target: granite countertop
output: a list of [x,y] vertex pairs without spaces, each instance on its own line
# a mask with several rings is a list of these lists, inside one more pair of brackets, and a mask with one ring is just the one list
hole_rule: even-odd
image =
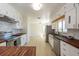
[[12,41],[14,41],[19,38],[21,38],[19,37],[25,34],[26,33],[19,33],[12,35],[11,38],[7,39],[6,38],[0,39],[0,43]]
[[51,34],[55,36],[54,37],[67,43],[77,48],[79,48],[79,40],[74,38],[72,39],[70,39],[65,36],[56,34]]

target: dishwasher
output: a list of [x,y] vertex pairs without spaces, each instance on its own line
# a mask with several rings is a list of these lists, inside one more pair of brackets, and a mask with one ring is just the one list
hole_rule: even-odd
[[54,51],[57,56],[60,56],[60,40],[54,36]]

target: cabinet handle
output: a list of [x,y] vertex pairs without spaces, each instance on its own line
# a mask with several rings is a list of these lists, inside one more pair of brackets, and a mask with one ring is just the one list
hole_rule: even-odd
[[69,20],[68,21],[70,25],[71,22],[71,16],[69,16]]

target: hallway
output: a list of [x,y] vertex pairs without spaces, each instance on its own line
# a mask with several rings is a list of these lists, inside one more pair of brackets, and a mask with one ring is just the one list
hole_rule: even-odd
[[45,43],[45,40],[39,37],[31,37],[30,42],[26,45],[29,46],[36,46],[36,55],[39,56],[55,56],[54,52],[52,51],[50,45],[47,43]]

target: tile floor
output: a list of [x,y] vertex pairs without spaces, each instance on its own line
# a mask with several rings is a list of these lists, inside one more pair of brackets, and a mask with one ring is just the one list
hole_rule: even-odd
[[31,37],[31,38],[28,44],[26,45],[29,46],[36,46],[36,56],[55,56],[55,55],[51,48],[49,44],[45,42],[45,40],[39,37]]

